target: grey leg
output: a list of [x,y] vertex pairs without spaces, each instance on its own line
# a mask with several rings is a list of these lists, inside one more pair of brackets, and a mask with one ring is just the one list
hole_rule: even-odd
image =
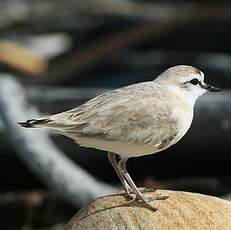
[[113,152],[108,152],[108,156],[109,160],[117,174],[124,188],[126,193],[129,197],[133,199],[134,198],[134,194],[131,193],[132,189],[129,185],[121,172],[119,166],[118,168],[118,164],[116,160],[116,154],[112,153]]
[[130,186],[133,190],[133,191],[136,195],[138,199],[142,200],[150,209],[156,211],[157,209],[151,206],[148,202],[152,200],[163,200],[169,198],[166,196],[153,196],[145,197],[139,190],[135,184],[127,171],[126,166],[126,160],[128,159],[121,159],[118,165],[121,170],[121,172]]

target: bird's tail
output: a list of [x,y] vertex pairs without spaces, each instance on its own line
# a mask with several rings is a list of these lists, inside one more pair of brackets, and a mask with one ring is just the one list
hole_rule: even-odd
[[23,127],[28,128],[45,128],[49,126],[49,123],[52,121],[48,118],[43,118],[41,119],[31,119],[24,122],[19,122],[17,123]]
[[26,128],[42,128],[49,129],[55,131],[63,131],[67,129],[71,129],[79,125],[79,123],[67,121],[63,115],[62,113],[54,115],[48,117],[35,119],[31,119],[24,122],[18,122],[19,125]]
[[[31,119],[24,122],[18,122],[19,125],[26,128],[43,128],[53,132],[60,133],[69,137],[73,139],[76,139],[76,135],[78,132],[79,127],[82,127],[83,123],[79,122],[71,122],[64,119],[65,116],[62,114],[56,114],[58,115],[53,115],[45,118]],[[74,134],[73,135],[73,131],[74,129],[76,134]],[[56,118],[58,117],[59,119]]]

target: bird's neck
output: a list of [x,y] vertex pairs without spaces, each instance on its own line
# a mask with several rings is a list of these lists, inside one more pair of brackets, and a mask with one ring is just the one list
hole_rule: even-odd
[[189,107],[193,108],[196,101],[198,97],[198,94],[190,92],[184,91],[186,90],[181,90],[179,87],[170,85],[167,88],[167,90],[176,96],[181,100],[185,102]]

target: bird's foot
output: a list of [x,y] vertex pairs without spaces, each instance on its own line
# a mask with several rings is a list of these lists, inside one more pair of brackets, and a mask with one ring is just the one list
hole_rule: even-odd
[[142,195],[141,197],[140,195],[135,198],[139,201],[137,202],[142,202],[146,207],[152,211],[155,211],[153,212],[157,211],[157,208],[153,207],[149,202],[149,200],[145,199],[147,198]]
[[138,195],[137,198],[139,202],[143,202],[147,207],[148,208],[153,211],[157,211],[157,208],[153,207],[149,202],[156,200],[165,200],[169,198],[169,196],[155,195]]
[[136,199],[136,195],[133,190],[129,185],[125,184],[124,187],[125,190],[119,192],[118,194],[123,195],[127,195],[132,201]]
[[145,194],[144,199],[148,202],[156,200],[165,200],[169,198],[169,196],[159,195],[146,195]]
[[149,203],[150,202],[156,200],[165,200],[169,198],[169,196],[159,195],[152,195],[142,194],[148,192],[152,192],[156,190],[156,189],[141,187],[138,188],[140,192],[140,194],[135,193],[132,188],[128,187],[126,187],[126,191],[123,191],[118,194],[126,194],[130,199],[129,203],[131,203],[136,200],[140,201],[138,202],[143,202],[147,208],[153,211],[154,211],[158,210]]

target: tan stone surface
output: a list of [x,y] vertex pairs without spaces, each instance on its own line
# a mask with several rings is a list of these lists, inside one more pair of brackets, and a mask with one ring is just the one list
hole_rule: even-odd
[[150,230],[196,230],[231,230],[231,202],[214,197],[194,193],[163,190],[158,190],[152,194],[167,195],[171,197],[166,200],[152,201],[151,204],[158,209],[156,212],[151,211],[145,207],[142,203],[136,201],[132,203],[128,204],[128,200],[123,195],[115,195],[99,198],[78,212],[67,225],[65,229],[72,230],[86,230],[90,229],[109,230],[141,229]]

